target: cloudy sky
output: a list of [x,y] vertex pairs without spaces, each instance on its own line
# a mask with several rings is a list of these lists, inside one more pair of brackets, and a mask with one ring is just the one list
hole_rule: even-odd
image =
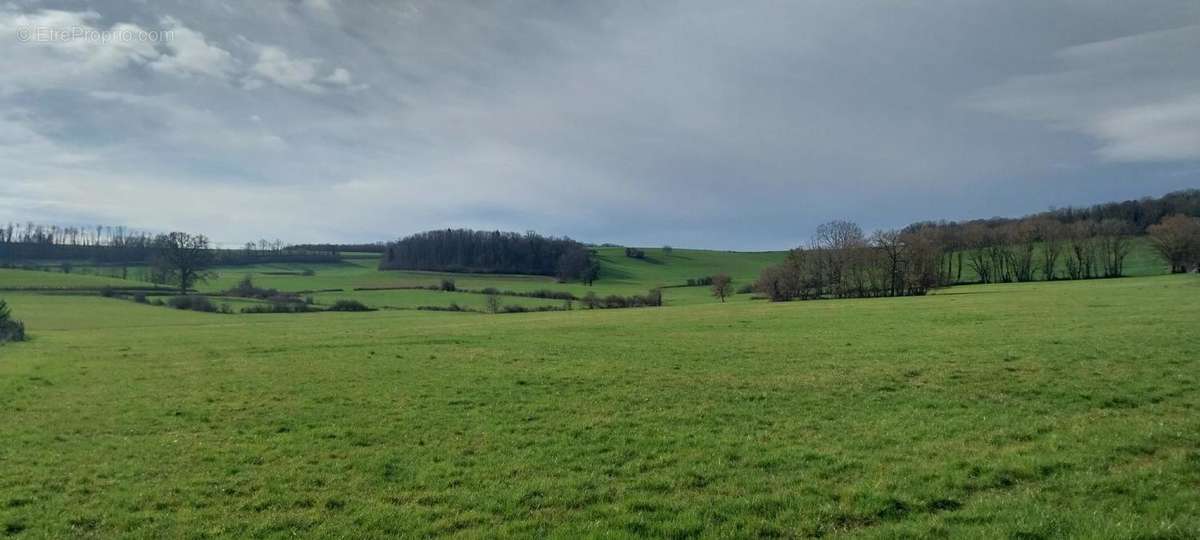
[[1200,185],[1200,3],[1194,0],[1125,2],[1030,0],[708,2],[704,0],[597,2],[295,0],[70,2],[0,0],[0,221],[124,225],[152,230],[195,230],[227,244],[265,237],[296,241],[375,241],[438,227],[457,226],[565,234],[584,241],[738,249],[786,248],[808,238],[816,224],[836,218],[856,220],[866,228],[901,226],[915,220],[1022,214],[1057,206],[1141,197]]

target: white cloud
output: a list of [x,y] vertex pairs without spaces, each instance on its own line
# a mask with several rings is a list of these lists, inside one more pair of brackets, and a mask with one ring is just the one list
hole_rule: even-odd
[[1200,159],[1200,63],[1195,56],[1200,49],[1200,25],[1139,34],[1061,49],[1056,55],[1065,65],[1063,69],[1054,73],[1017,77],[972,97],[970,103],[979,108],[1043,122],[1056,129],[1081,133],[1101,142],[1096,154],[1105,160],[1127,162],[1188,160]]
[[161,22],[165,30],[170,32],[171,39],[166,42],[165,47],[172,54],[165,54],[150,64],[153,69],[182,76],[188,76],[196,74],[220,78],[227,78],[235,68],[234,59],[229,52],[208,42],[203,34],[185,26],[178,20],[170,16],[162,18]]
[[333,6],[330,0],[303,0],[303,4],[310,9],[318,11],[333,11]]
[[[0,78],[0,95],[31,89],[51,88],[92,83],[132,65],[144,64],[160,57],[153,42],[145,40],[97,39],[64,37],[60,34],[49,36],[47,32],[73,32],[91,35],[101,33],[143,35],[147,30],[133,24],[119,23],[106,28],[97,25],[100,16],[94,12],[73,12],[53,10],[43,10],[28,14],[5,10],[0,12]],[[13,39],[24,34],[28,40]]]
[[326,82],[341,86],[350,86],[353,82],[352,77],[349,71],[342,67],[338,67],[327,77],[325,79]]
[[266,80],[287,88],[302,90],[310,92],[321,92],[323,88],[316,81],[320,60],[308,58],[292,58],[282,48],[274,46],[260,46],[258,52],[258,58],[252,69],[254,74]]

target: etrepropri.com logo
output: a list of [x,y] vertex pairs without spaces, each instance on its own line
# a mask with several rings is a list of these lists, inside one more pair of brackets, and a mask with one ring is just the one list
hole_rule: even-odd
[[79,41],[85,42],[106,43],[123,42],[128,43],[143,42],[156,43],[169,42],[174,38],[174,30],[146,30],[135,27],[116,27],[106,30],[83,26],[56,27],[48,26],[21,26],[16,29],[16,37],[19,42],[50,43],[63,43]]

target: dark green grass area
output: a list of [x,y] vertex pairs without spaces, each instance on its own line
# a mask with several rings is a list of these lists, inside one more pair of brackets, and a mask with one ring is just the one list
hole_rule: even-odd
[[235,317],[169,310],[93,297],[14,295],[5,298],[30,329],[31,342],[0,346],[0,532],[31,537],[275,537],[290,536],[361,537],[458,535],[468,537],[676,537],[1193,538],[1200,534],[1200,279],[1188,276],[961,287],[926,297],[775,304],[752,302],[647,309],[487,316],[399,311]]

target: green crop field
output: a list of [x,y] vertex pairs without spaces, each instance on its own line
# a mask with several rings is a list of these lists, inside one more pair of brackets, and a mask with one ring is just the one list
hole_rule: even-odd
[[[1043,538],[1192,538],[1200,534],[1200,331],[1200,278],[1178,275],[1107,280],[953,287],[925,297],[782,303],[744,301],[658,308],[495,315],[409,311],[259,315],[227,315],[184,312],[94,296],[2,292],[33,338],[0,347],[0,532],[31,537],[384,536],[719,537],[784,536]],[[696,273],[646,266],[660,284]],[[430,291],[377,291],[407,303],[404,294],[455,294]],[[332,270],[308,278],[333,280]]]

